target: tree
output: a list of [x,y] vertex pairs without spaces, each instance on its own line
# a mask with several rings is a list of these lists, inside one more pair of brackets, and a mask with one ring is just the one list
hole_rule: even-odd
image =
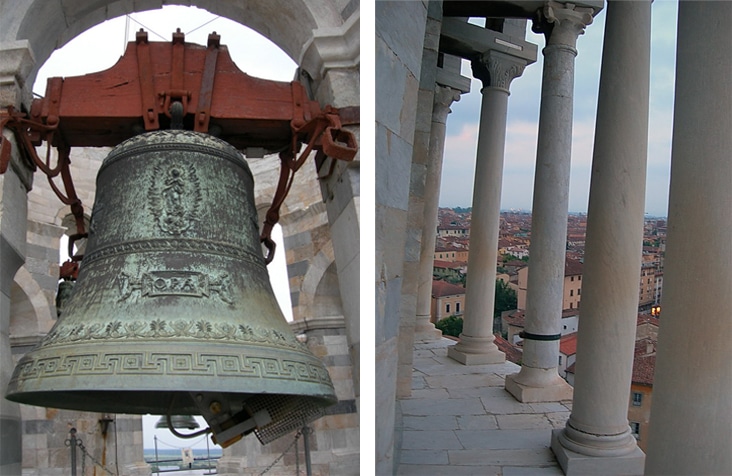
[[453,315],[446,318],[439,320],[434,326],[441,331],[442,331],[443,335],[447,335],[455,337],[459,337],[462,332],[463,326],[463,318]]
[[495,288],[495,294],[494,317],[498,317],[503,311],[516,309],[517,305],[517,293],[504,281],[497,278]]

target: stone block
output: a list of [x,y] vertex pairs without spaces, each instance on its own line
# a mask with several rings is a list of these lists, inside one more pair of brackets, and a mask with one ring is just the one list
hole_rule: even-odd
[[375,381],[380,383],[379,391],[375,393],[375,406],[379,411],[375,412],[375,474],[391,474],[393,470],[394,435],[396,404],[395,398],[396,392],[396,364],[398,356],[396,350],[396,339],[392,338],[376,346],[375,353]]
[[376,174],[376,185],[375,196],[376,204],[407,211],[408,199],[411,169],[412,151],[412,144],[397,135],[391,130],[387,129],[378,123],[376,127],[377,144],[375,170]]
[[[375,29],[377,42],[383,42],[391,46],[394,55],[400,59],[415,78],[421,74],[421,57],[425,35],[425,31],[427,12],[425,2],[376,2]],[[404,22],[405,18],[409,17],[410,21]],[[384,84],[377,79],[377,84]],[[377,50],[377,62],[379,54]],[[377,75],[379,70],[377,66]]]
[[[410,120],[414,123],[415,118],[402,118],[401,114],[402,108],[402,99],[406,91],[408,77],[414,77],[394,53],[378,36],[376,42],[375,66],[376,82],[379,86],[380,91],[376,98],[376,122],[384,126],[396,134],[401,135],[401,127],[400,120],[405,119]],[[411,142],[411,136],[401,136],[405,140]],[[381,142],[377,139],[377,146]],[[376,171],[380,171],[377,166]]]

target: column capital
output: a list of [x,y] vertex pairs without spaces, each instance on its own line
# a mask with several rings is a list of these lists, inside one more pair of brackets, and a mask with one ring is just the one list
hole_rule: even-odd
[[450,107],[452,103],[460,100],[461,96],[461,92],[456,89],[438,84],[435,87],[435,92],[433,102],[432,122],[437,123],[446,124],[447,116],[451,112]]
[[493,88],[498,89],[510,94],[509,88],[511,81],[517,77],[521,76],[527,63],[526,60],[508,54],[493,50],[489,50],[478,57],[471,62],[473,75],[483,83],[483,88]]
[[28,40],[15,40],[17,41],[0,43],[0,107],[11,106],[20,109],[22,103],[30,104],[31,92],[32,84],[26,84],[26,80],[32,68],[35,64],[35,59]]
[[537,11],[537,16],[534,20],[532,27],[532,31],[536,33],[544,33],[546,37],[547,46],[556,45],[565,45],[574,48],[578,37],[584,33],[585,28],[593,22],[594,9],[587,7],[579,7],[572,3],[562,3],[550,0],[544,4],[543,8]]

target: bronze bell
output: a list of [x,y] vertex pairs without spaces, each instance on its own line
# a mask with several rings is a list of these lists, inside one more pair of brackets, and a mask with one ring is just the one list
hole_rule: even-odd
[[172,415],[170,418],[170,426],[166,416],[161,416],[155,425],[155,428],[162,429],[166,429],[172,426],[172,428],[177,429],[187,429],[192,430],[196,429],[200,427],[199,423],[190,415]]
[[298,428],[323,414],[323,408],[336,402],[333,385],[324,364],[294,337],[275,299],[260,246],[257,215],[253,199],[253,179],[245,160],[234,147],[209,135],[182,130],[153,131],[131,138],[113,149],[100,168],[87,248],[74,289],[59,320],[40,344],[21,359],[9,383],[7,398],[25,404],[97,412],[175,415],[203,415],[212,430],[215,443],[227,446],[253,430],[263,445]]

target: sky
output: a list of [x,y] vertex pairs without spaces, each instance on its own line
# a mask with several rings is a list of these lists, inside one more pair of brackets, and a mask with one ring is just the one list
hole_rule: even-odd
[[[216,31],[221,37],[221,45],[227,45],[232,59],[241,70],[252,76],[281,81],[292,81],[297,66],[283,51],[258,33],[237,23],[194,7],[167,6],[163,9],[131,14],[129,20],[123,16],[105,22],[84,32],[55,52],[40,69],[33,90],[37,95],[44,96],[47,77],[74,76],[105,70],[115,64],[124,51],[127,41],[134,41],[135,32],[141,28],[147,30],[149,41],[170,41],[172,33],[179,27],[186,35],[186,41],[206,45],[209,32]],[[273,230],[272,236],[278,246],[274,261],[267,267],[276,297],[287,319],[292,321],[292,315],[281,226],[277,225]],[[177,438],[166,429],[155,429],[159,416],[143,416],[143,435],[145,448],[154,448],[154,437],[157,436],[159,449],[191,447],[205,449],[207,444],[203,437],[186,440]],[[196,416],[202,429],[206,426],[203,418]],[[185,434],[189,430],[179,430]]]
[[[667,216],[667,209],[670,168],[674,83],[677,2],[670,0],[655,0],[652,5],[651,60],[651,77],[648,160],[646,194],[646,213],[656,216]],[[546,45],[543,35],[534,34],[528,21],[526,40],[538,45],[537,62],[526,67],[522,76],[512,80],[509,99],[501,208],[531,210],[538,127],[543,57],[540,50]],[[570,181],[569,212],[587,212],[593,141],[605,16],[603,9],[577,40],[578,54],[575,61],[575,74],[572,167]],[[440,207],[471,207],[481,97],[480,93],[481,83],[473,78],[470,92],[451,106],[452,113],[448,117],[440,200]],[[468,63],[464,60],[462,75],[472,77]]]

